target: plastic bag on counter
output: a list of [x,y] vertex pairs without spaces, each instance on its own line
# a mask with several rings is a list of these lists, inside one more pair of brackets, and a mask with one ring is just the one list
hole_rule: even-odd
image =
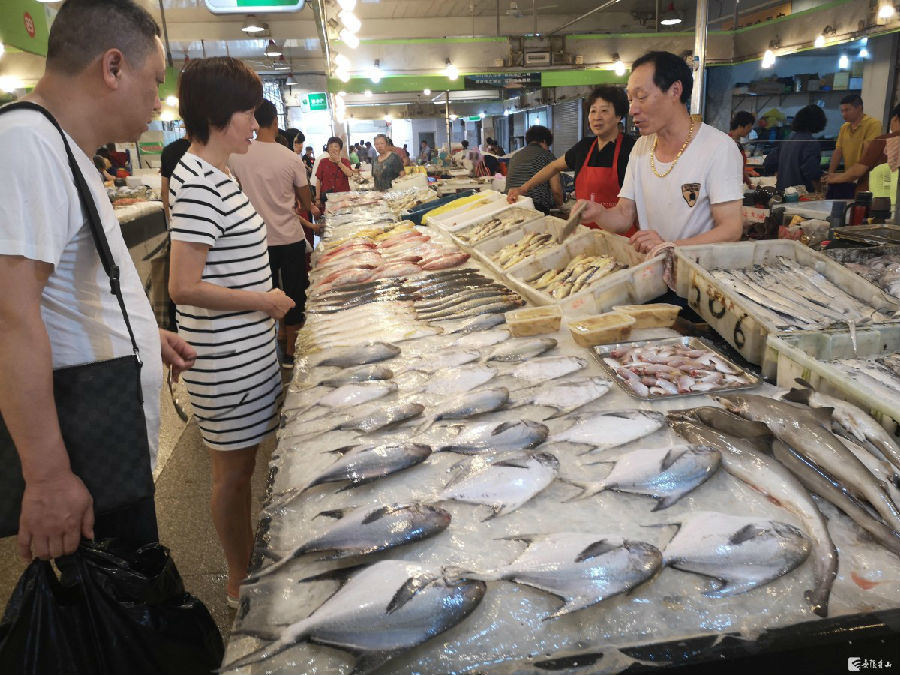
[[59,576],[50,561],[36,560],[32,562],[22,575],[7,605],[0,627],[0,672],[25,674],[40,673],[209,673],[221,664],[224,647],[218,628],[203,603],[185,591],[181,578],[167,549],[159,544],[150,544],[137,549],[108,540],[103,542],[83,543],[74,554],[56,559]]

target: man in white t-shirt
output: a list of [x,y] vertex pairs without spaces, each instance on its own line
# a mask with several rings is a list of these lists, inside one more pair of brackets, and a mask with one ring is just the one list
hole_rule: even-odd
[[[0,115],[0,282],[0,388],[0,411],[18,451],[25,481],[17,546],[22,559],[57,557],[75,551],[81,538],[117,537],[141,544],[157,540],[154,499],[150,498],[109,515],[94,514],[92,498],[81,479],[73,473],[59,427],[53,392],[52,369],[131,355],[132,347],[124,320],[100,261],[83,214],[60,133],[37,111],[17,110]],[[159,27],[151,15],[132,0],[68,0],[60,9],[50,31],[45,74],[26,99],[47,109],[59,121],[96,204],[113,257],[120,268],[122,294],[143,362],[141,381],[151,454],[157,446],[163,361],[172,365],[175,375],[192,365],[195,352],[178,335],[159,330],[102,183],[91,158],[96,148],[110,141],[134,142],[159,110],[158,85],[164,81],[165,62]]]
[[[246,154],[231,154],[227,164],[241,184],[243,190],[265,223],[269,257],[273,283],[294,301],[295,305],[284,317],[285,358],[283,365],[292,366],[296,339],[304,318],[305,291],[308,285],[308,275],[306,263],[307,241],[296,207],[307,213],[312,205],[305,164],[300,157],[276,141],[278,130],[277,110],[272,102],[264,99],[256,111],[255,116],[259,127],[257,135]],[[318,231],[319,227],[311,224],[313,231]]]
[[641,252],[650,252],[665,242],[681,245],[702,244],[740,240],[742,233],[742,159],[736,146],[727,134],[693,119],[685,105],[690,100],[693,80],[690,69],[682,58],[668,52],[649,52],[634,62],[627,88],[631,115],[641,134],[632,151],[617,205],[608,209],[592,202],[586,202],[580,218],[586,222],[595,222],[605,229],[619,233],[628,231],[636,216],[640,229],[629,241]]

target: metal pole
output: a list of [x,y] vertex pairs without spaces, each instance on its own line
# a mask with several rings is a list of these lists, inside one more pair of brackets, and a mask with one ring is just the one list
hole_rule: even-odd
[[447,145],[448,149],[448,153],[452,153],[452,123],[450,117],[450,93],[448,89],[445,93],[445,118],[448,141]]
[[703,114],[705,91],[705,67],[707,36],[708,0],[698,0],[695,27],[695,42],[693,62],[694,76],[690,110],[691,114]]
[[660,0],[656,0],[655,7],[655,31],[658,32],[660,31]]

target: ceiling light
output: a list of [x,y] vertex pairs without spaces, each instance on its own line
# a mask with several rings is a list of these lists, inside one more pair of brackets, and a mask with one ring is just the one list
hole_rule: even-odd
[[820,34],[815,38],[814,45],[815,48],[821,48],[825,46],[825,38],[823,34]]
[[449,117],[450,120],[453,121],[457,120],[458,118],[459,117],[455,114],[450,114]]
[[380,60],[376,59],[372,68],[370,72],[370,80],[374,83],[378,83],[381,81],[383,73],[380,66]]
[[507,117],[511,114],[511,111],[507,109],[505,109],[503,113],[504,116]]
[[361,22],[352,11],[344,10],[338,14],[339,19],[348,30],[354,33],[358,33],[361,27]]
[[295,86],[298,84],[295,80],[292,72],[288,77],[285,83],[286,86]]
[[253,15],[249,15],[246,21],[244,22],[241,30],[246,33],[250,33],[250,34],[262,32],[268,30],[268,25],[257,20]]
[[838,66],[839,69],[845,70],[849,68],[849,57],[845,54],[843,54],[839,57]]
[[349,71],[351,64],[350,59],[342,54],[338,53],[334,56],[333,60],[336,66]]
[[334,74],[341,82],[346,83],[351,79],[350,73],[345,69],[341,68],[337,68]]
[[357,0],[337,0],[338,4],[342,9],[346,10],[351,11],[355,8],[357,4]]
[[385,114],[384,119],[385,122],[390,123],[393,121],[393,117],[392,116],[389,112],[388,114]]
[[427,88],[423,90],[423,95],[428,96],[432,95],[431,94],[431,90]]
[[863,47],[860,51],[859,54],[859,58],[864,59],[869,57],[869,53],[867,49],[868,48]]
[[762,61],[762,68],[770,68],[774,66],[776,59],[776,57],[774,53],[771,49],[767,49],[764,54]]
[[283,52],[281,51],[273,40],[269,40],[268,44],[264,52],[265,55],[273,58],[282,56]]
[[179,100],[175,95],[168,95],[165,100],[166,105],[173,107],[178,106]]
[[458,79],[459,72],[456,66],[452,64],[451,60],[447,57],[446,62],[445,73],[448,79],[452,81]]
[[372,92],[370,89],[366,89],[364,92],[364,96],[367,98],[371,98],[372,96]]
[[616,76],[620,77],[624,76],[626,71],[626,67],[624,63],[617,52],[613,56],[614,63],[613,64],[613,70]]
[[346,96],[346,92],[342,90],[337,93],[338,98],[339,97],[342,98]]
[[0,57],[1,59],[3,55],[5,51],[5,49],[4,45],[1,41],[0,43]]
[[674,3],[670,2],[669,6],[665,12],[661,15],[660,24],[666,26],[670,26],[680,24],[682,20],[681,16],[676,11],[674,7]]
[[892,18],[895,14],[895,9],[893,5],[889,3],[885,3],[880,5],[878,11],[878,18],[883,20]]
[[346,28],[342,28],[339,34],[339,39],[351,49],[356,49],[359,45],[359,39],[354,33],[350,31]]
[[0,91],[7,93],[13,93],[22,86],[22,82],[11,76],[0,76]]
[[479,117],[482,119],[484,119],[486,117],[486,113],[483,111],[479,113]]

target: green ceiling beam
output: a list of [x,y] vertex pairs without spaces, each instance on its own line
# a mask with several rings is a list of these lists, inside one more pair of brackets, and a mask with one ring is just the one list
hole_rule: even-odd
[[627,81],[627,73],[619,78],[612,70],[591,69],[569,70],[545,71],[541,73],[541,87],[575,86],[609,84],[620,84],[624,85]]

